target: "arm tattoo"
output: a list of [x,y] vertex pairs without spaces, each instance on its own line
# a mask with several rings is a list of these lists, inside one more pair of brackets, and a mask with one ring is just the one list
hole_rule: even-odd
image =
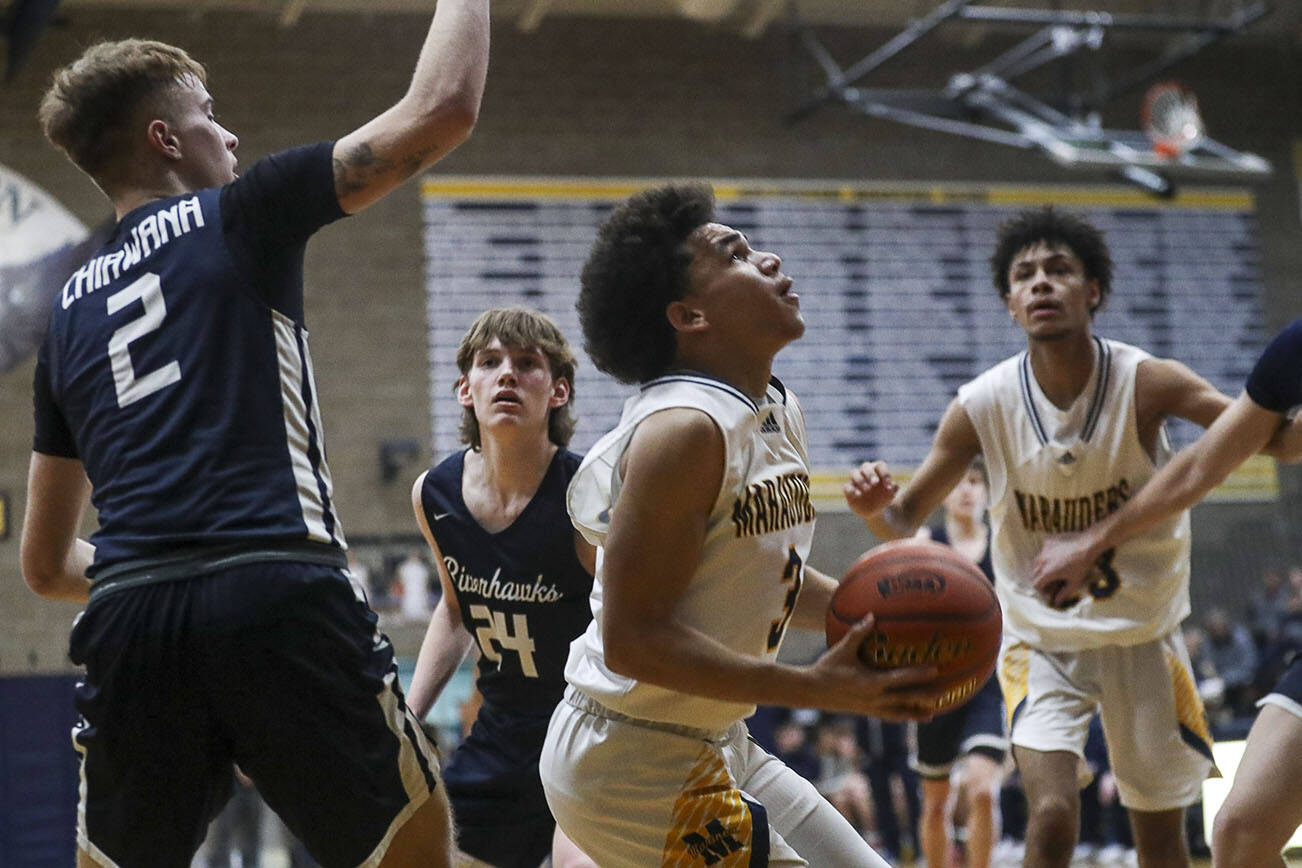
[[334,176],[337,196],[343,197],[365,190],[376,177],[385,174],[393,168],[389,161],[377,158],[368,143],[362,142],[340,157],[335,158],[333,162]]
[[364,191],[382,178],[389,177],[392,185],[413,176],[443,151],[442,145],[435,143],[415,151],[403,154],[391,159],[377,156],[368,142],[361,142],[340,157],[334,158],[333,167],[336,192],[341,198]]

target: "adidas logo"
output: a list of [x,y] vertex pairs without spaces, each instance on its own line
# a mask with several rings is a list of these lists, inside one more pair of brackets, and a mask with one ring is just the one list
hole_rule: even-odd
[[770,411],[761,425],[759,429],[762,434],[769,434],[780,433],[781,430],[772,411]]

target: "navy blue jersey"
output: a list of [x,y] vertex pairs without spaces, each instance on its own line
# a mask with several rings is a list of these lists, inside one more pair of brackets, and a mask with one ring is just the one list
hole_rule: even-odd
[[1270,343],[1256,363],[1246,383],[1246,391],[1252,400],[1265,409],[1283,414],[1302,404],[1302,318],[1292,322]]
[[[990,541],[990,532],[988,528],[986,534],[987,540],[985,551],[981,560],[977,565],[993,585],[995,581],[992,560]],[[943,524],[930,528],[931,539],[936,542],[949,545],[950,541],[945,526]]]
[[461,494],[465,452],[459,452],[442,461],[426,475],[421,492],[421,505],[456,592],[462,620],[477,642],[481,653],[477,685],[487,708],[524,718],[548,718],[565,688],[564,668],[571,641],[585,630],[592,617],[589,600],[593,579],[575,554],[575,531],[569,520],[565,498],[567,487],[582,458],[565,450],[558,450],[532,500],[509,527],[498,533],[489,533],[472,517]]
[[277,543],[342,548],[342,530],[336,517],[303,314],[302,268],[305,243],[314,231],[343,215],[334,190],[330,142],[268,156],[231,184],[152,202],[126,214],[99,252],[70,278],[56,298],[35,373],[35,451],[82,460],[91,483],[99,520],[93,576],[113,565],[145,566],[177,558],[177,552],[263,548]]

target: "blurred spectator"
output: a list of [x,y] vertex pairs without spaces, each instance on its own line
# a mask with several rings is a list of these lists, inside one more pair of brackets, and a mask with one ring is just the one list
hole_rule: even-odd
[[1111,769],[1100,717],[1096,714],[1090,721],[1089,733],[1084,751],[1081,798],[1082,805],[1080,843],[1074,855],[1078,861],[1103,866],[1134,865],[1136,859],[1127,812],[1120,802],[1116,781]]
[[816,751],[817,775],[815,782],[820,793],[863,835],[871,831],[875,823],[872,800],[867,779],[861,770],[861,750],[855,738],[854,726],[851,720],[829,715],[820,724],[817,730]]
[[1207,651],[1216,673],[1224,682],[1224,704],[1237,717],[1244,717],[1253,715],[1252,704],[1253,700],[1252,687],[1258,661],[1257,649],[1247,629],[1239,624],[1231,622],[1228,613],[1223,608],[1215,607],[1210,610],[1204,623],[1207,639]]
[[1210,717],[1215,718],[1224,705],[1224,682],[1218,675],[1215,665],[1210,655],[1206,634],[1201,628],[1186,624],[1183,634],[1198,692]]
[[776,744],[776,731],[785,722],[791,718],[791,710],[782,707],[759,705],[756,710],[746,721],[751,740],[767,752],[774,755],[778,755]]
[[371,571],[357,555],[355,550],[351,548],[347,550],[347,565],[351,580],[355,588],[361,591],[371,606],[375,608],[375,595],[371,580]]
[[1253,591],[1250,595],[1248,607],[1249,627],[1258,648],[1265,649],[1278,640],[1282,621],[1287,616],[1289,609],[1290,587],[1286,584],[1283,571],[1275,566],[1270,566],[1262,574],[1261,586]]
[[261,829],[264,804],[252,781],[237,768],[233,768],[233,788],[231,797],[221,812],[210,824],[205,857],[201,862],[208,868],[259,868],[261,857]]
[[430,589],[431,573],[419,550],[413,549],[397,568],[397,586],[401,593],[401,614],[406,619],[416,621],[427,621],[431,615]]
[[863,769],[869,782],[879,840],[875,842],[879,853],[890,863],[898,862],[906,848],[915,855],[920,852],[915,832],[921,813],[920,787],[916,773],[909,767],[908,758],[912,754],[907,739],[908,732],[905,724],[886,722],[875,718],[859,717],[856,723],[856,739],[863,753]]
[[778,723],[773,732],[773,744],[772,753],[781,760],[791,769],[810,782],[817,782],[820,770],[820,764],[810,745],[807,728],[792,716]]

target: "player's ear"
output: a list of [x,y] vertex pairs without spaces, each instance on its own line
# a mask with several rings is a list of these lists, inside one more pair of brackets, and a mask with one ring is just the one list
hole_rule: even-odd
[[1087,288],[1089,293],[1088,302],[1088,309],[1092,314],[1097,311],[1101,304],[1102,295],[1100,285],[1097,279],[1092,278],[1087,283]]
[[666,308],[666,316],[673,328],[680,332],[690,332],[699,331],[708,324],[703,310],[690,304],[687,299],[680,299],[669,303]]
[[565,405],[569,401],[571,390],[569,381],[565,377],[560,377],[553,380],[552,393],[549,402],[549,406],[554,409]]
[[146,143],[151,150],[170,159],[179,160],[182,156],[180,143],[165,120],[156,118],[150,121],[146,129]]
[[471,393],[468,379],[465,375],[461,375],[458,379],[455,388],[456,396],[459,404],[464,407],[473,407],[473,399]]

